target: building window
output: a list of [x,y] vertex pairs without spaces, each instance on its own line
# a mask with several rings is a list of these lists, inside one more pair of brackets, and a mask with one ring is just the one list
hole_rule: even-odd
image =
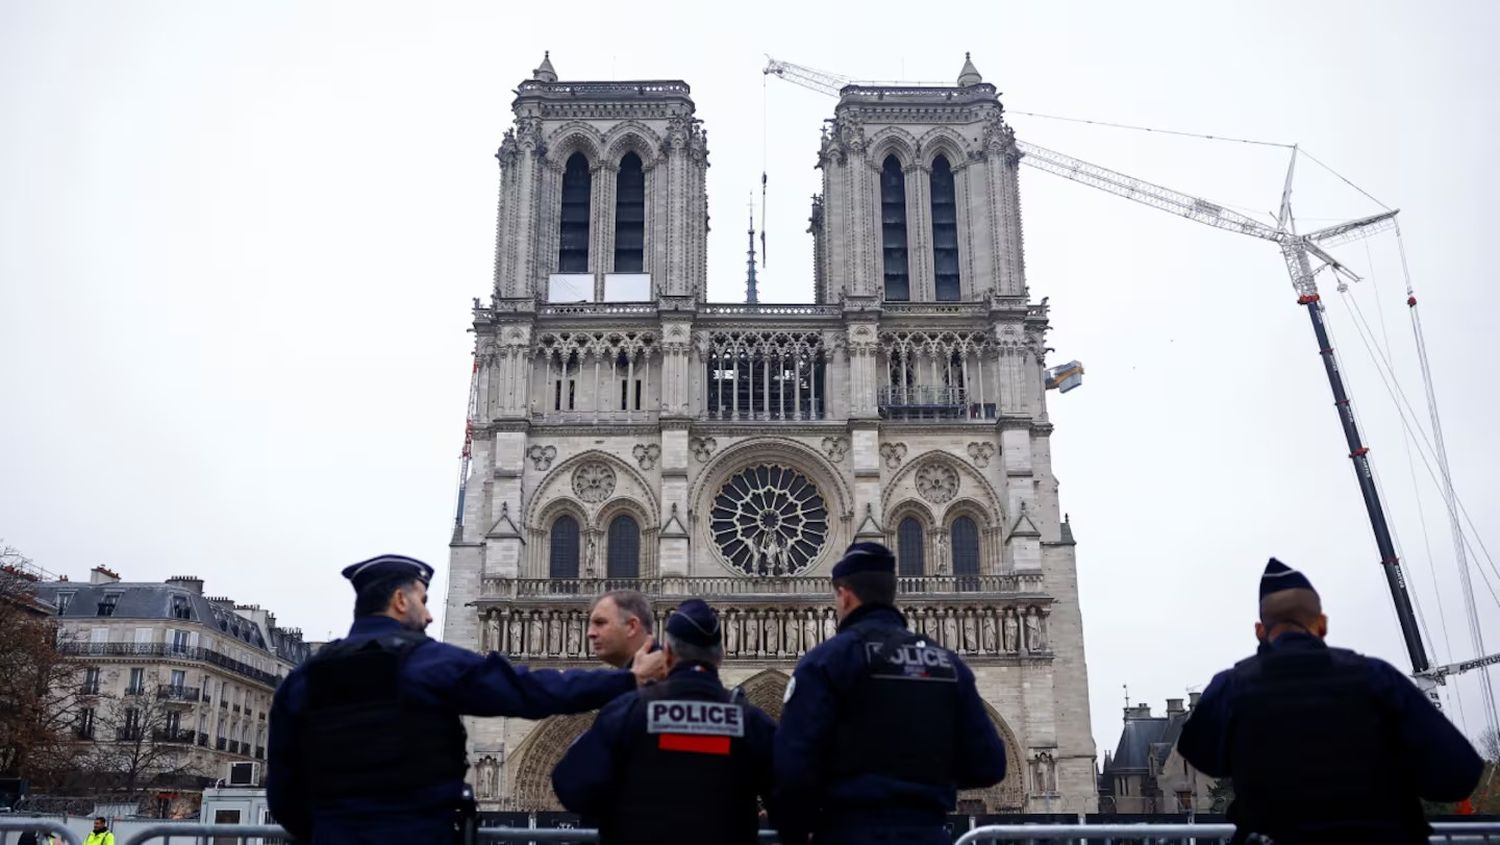
[[884,161],[880,178],[881,192],[882,248],[885,299],[895,301],[907,301],[910,297],[907,243],[907,229],[904,173],[896,156],[888,156]]
[[959,583],[960,589],[977,589],[980,570],[980,557],[979,534],[976,523],[969,516],[959,516],[951,525],[951,546],[953,558],[953,574],[961,579]]
[[550,532],[549,573],[551,578],[577,578],[579,574],[579,524],[573,516],[565,514],[556,519]]
[[81,694],[86,695],[96,695],[99,691],[100,668],[96,667],[87,667],[84,671],[84,677],[81,689]]
[[561,369],[553,385],[552,405],[554,411],[574,410],[576,399],[576,381],[581,369],[581,359],[575,354],[569,353],[562,362]]
[[78,711],[77,720],[77,734],[80,738],[91,739],[94,737],[95,708],[84,708]]
[[567,161],[563,175],[559,239],[559,256],[558,273],[588,273],[591,177],[588,161],[582,153],[574,153]]
[[899,523],[897,533],[897,553],[898,575],[904,577],[921,577],[925,571],[924,531],[921,522],[914,517],[906,517]]
[[177,619],[190,620],[192,616],[189,602],[187,596],[177,595],[172,596],[172,616]]
[[130,669],[129,680],[125,694],[134,695],[138,695],[143,693],[144,689],[144,669],[141,667],[135,667]]
[[622,514],[611,520],[608,530],[607,578],[639,578],[640,529],[637,522],[632,516]]
[[956,204],[954,179],[949,163],[945,157],[939,155],[933,162],[931,177],[931,194],[935,293],[937,301],[955,301],[961,298],[957,233]]
[[644,239],[644,220],[645,180],[641,159],[632,151],[621,160],[617,181],[615,220],[615,238],[614,271],[620,273],[643,273]]
[[120,595],[117,592],[105,595],[98,605],[97,616],[109,617],[114,615]]
[[66,612],[75,594],[72,592],[60,592],[57,597],[57,606],[59,615],[64,615]]

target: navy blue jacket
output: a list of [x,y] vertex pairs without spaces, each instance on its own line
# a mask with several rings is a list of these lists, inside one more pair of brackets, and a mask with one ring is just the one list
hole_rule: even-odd
[[[608,807],[613,790],[621,786],[620,756],[633,738],[647,731],[644,709],[638,710],[632,720],[630,715],[638,698],[638,692],[631,692],[614,700],[603,709],[592,726],[575,741],[555,768],[552,777],[554,790],[560,802],[569,810],[594,819],[600,818]],[[777,726],[762,710],[746,704],[745,743],[754,760],[760,796],[770,795],[772,738]],[[701,685],[709,694],[723,689],[717,671],[711,666],[696,663],[674,665],[667,680],[681,691]]]
[[[894,607],[865,605],[855,609],[839,625],[839,634],[809,651],[799,662],[788,690],[774,744],[775,793],[771,807],[772,819],[786,842],[803,842],[808,833],[879,813],[880,824],[939,824],[955,806],[957,789],[988,787],[1003,780],[1006,772],[1006,754],[1002,740],[979,695],[971,669],[955,660],[960,685],[958,713],[935,713],[931,718],[951,722],[960,739],[952,785],[934,786],[863,773],[839,780],[831,776],[830,758],[834,745],[836,721],[843,708],[850,705],[848,694],[865,673],[868,663],[860,634],[851,628],[860,623],[905,630],[907,621]],[[879,706],[877,701],[858,706]]]
[[[531,670],[513,665],[497,652],[483,655],[434,640],[421,644],[409,654],[399,678],[410,705],[450,714],[478,716],[507,716],[536,719],[558,714],[591,711],[636,688],[633,674],[623,670]],[[377,841],[419,841],[437,824],[452,820],[452,809],[461,794],[462,782],[435,784],[400,801],[351,801],[339,806],[312,807],[302,782],[297,759],[299,717],[306,707],[306,682],[301,666],[284,680],[274,695],[269,722],[267,782],[268,804],[274,819],[300,840],[316,839],[318,843]],[[355,618],[347,639],[365,639],[402,630],[398,621],[381,615]],[[412,754],[423,754],[422,748],[412,748]]]
[[[1483,762],[1466,738],[1399,670],[1380,659],[1364,656],[1368,669],[1368,684],[1373,696],[1387,708],[1391,718],[1391,734],[1406,765],[1407,776],[1423,798],[1436,801],[1456,801],[1468,797],[1481,775]],[[1211,681],[1182,730],[1177,746],[1185,759],[1203,773],[1216,777],[1228,777],[1231,772],[1231,726],[1236,711],[1235,669],[1219,672]],[[1263,647],[1274,650],[1325,648],[1321,639],[1299,632],[1288,632]]]

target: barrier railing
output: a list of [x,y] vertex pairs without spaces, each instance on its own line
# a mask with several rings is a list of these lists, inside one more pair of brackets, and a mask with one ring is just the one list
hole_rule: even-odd
[[[1235,832],[1231,824],[1048,824],[1044,825],[999,825],[978,827],[955,839],[955,845],[982,843],[1100,842],[1112,845],[1127,843],[1178,843],[1199,845],[1228,842]],[[163,823],[146,826],[123,840],[123,845],[139,845],[159,839],[169,845],[172,839],[209,839],[216,843],[233,838],[250,845],[287,840],[287,833],[278,825],[246,825]],[[477,837],[481,842],[598,843],[598,830],[582,828],[505,828],[478,828]],[[1431,843],[1500,843],[1500,822],[1461,823],[1435,823]],[[59,823],[47,820],[0,817],[0,833],[30,830],[45,830],[59,834],[69,845],[83,845],[77,836]],[[762,830],[759,837],[762,842],[778,842],[775,831]]]
[[80,837],[60,822],[48,819],[22,817],[0,816],[0,841],[9,841],[8,833],[45,832],[59,837],[68,845],[83,845]]

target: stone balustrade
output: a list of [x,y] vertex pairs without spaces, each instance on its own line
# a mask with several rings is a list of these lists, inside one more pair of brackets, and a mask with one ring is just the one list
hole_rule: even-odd
[[[588,598],[610,590],[631,589],[652,596],[694,596],[710,598],[739,597],[791,597],[828,596],[832,589],[826,575],[805,575],[754,577],[724,575],[701,577],[669,576],[650,578],[569,578],[519,579],[488,577],[483,579],[480,602],[524,598],[573,600],[582,597]],[[898,594],[905,597],[928,596],[963,596],[969,594],[1017,594],[1025,596],[1041,596],[1045,585],[1040,571],[992,575],[926,576],[904,576],[897,579]]]

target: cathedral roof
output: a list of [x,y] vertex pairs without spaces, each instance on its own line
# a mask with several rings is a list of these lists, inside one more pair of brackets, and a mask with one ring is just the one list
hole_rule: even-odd
[[983,81],[982,77],[975,67],[970,58],[970,54],[966,51],[965,58],[965,62],[957,80],[957,84],[961,87],[967,87],[971,85],[977,84]]
[[533,72],[532,79],[543,82],[556,82],[558,78],[557,74],[550,60],[550,51],[544,51],[544,58],[542,62]]

